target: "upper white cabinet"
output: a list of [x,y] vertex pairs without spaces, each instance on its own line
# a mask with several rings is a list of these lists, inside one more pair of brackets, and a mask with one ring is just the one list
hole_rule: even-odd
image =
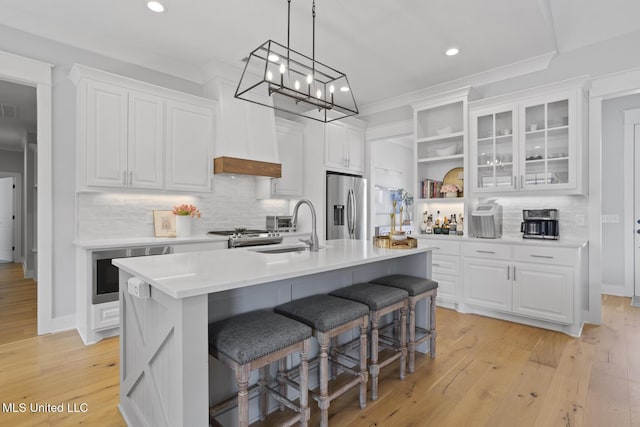
[[278,150],[280,159],[282,174],[281,178],[259,178],[257,185],[257,198],[285,198],[302,197],[304,189],[303,167],[304,163],[304,125],[292,121],[276,118],[276,130]]
[[212,171],[210,131],[213,125],[213,117],[210,109],[197,105],[172,100],[167,102],[166,163],[166,189],[171,190],[206,191],[210,189]]
[[[480,101],[471,106],[470,114],[471,136],[469,161],[471,189],[474,193],[493,193],[535,191],[553,191],[557,193],[577,194],[586,193],[586,172],[587,156],[583,117],[585,113],[582,88],[578,88],[513,100],[516,95],[508,95],[509,103],[498,103],[502,98]],[[484,108],[489,103],[493,105]]]
[[346,172],[363,173],[365,168],[364,159],[365,159],[364,150],[365,131],[363,127],[356,126],[349,123],[342,122],[340,123],[329,123],[325,125],[325,166],[334,169]]
[[[211,96],[218,100],[220,109],[220,118],[215,148],[215,158],[225,156],[274,163],[280,162],[276,141],[275,118],[273,109],[246,101],[235,99],[236,84],[231,81],[221,78],[216,78],[206,85],[206,90]],[[264,102],[268,104],[272,101],[267,96]]]
[[215,102],[74,64],[70,77],[77,86],[77,190],[98,190],[102,188],[210,191],[211,181]]

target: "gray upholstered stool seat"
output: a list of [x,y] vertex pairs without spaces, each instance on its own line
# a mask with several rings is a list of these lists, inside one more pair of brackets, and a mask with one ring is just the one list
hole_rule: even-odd
[[[353,301],[327,295],[314,295],[277,306],[274,311],[310,326],[319,344],[319,351],[318,358],[311,363],[319,363],[319,384],[320,394],[316,396],[321,415],[320,422],[321,427],[328,427],[328,411],[331,401],[345,393],[355,386],[359,386],[360,392],[360,406],[363,410],[366,406],[367,380],[367,330],[369,322],[369,310],[367,306]],[[332,350],[332,368],[339,364],[347,372],[353,374],[355,378],[343,385],[330,396],[328,392],[329,372],[329,356],[328,352],[331,341],[335,341],[338,335],[356,328],[360,328],[359,347],[359,360],[346,355],[340,356],[357,365],[357,369],[339,363],[336,353]]]
[[[400,378],[404,380],[407,353],[406,334],[406,316],[409,295],[407,291],[397,288],[369,283],[360,283],[333,291],[330,295],[344,298],[365,304],[370,308],[371,331],[371,353],[370,357],[371,391],[371,399],[376,400],[378,396],[378,382],[379,370],[396,360],[400,359]],[[400,338],[399,343],[394,343],[379,334],[380,320],[383,315],[400,311]],[[387,343],[396,353],[382,361],[378,361],[378,347],[380,342]]]
[[401,289],[407,291],[410,296],[415,296],[437,288],[439,283],[430,279],[398,274],[390,275],[372,280],[371,283],[374,283]]
[[[427,340],[430,340],[430,357],[435,359],[436,349],[436,333],[435,302],[437,293],[438,283],[432,280],[424,278],[406,275],[395,274],[375,279],[370,282],[373,283],[406,290],[409,294],[409,340],[408,344],[409,358],[409,372],[412,373],[415,368],[415,350],[418,345]],[[430,319],[428,330],[416,327],[415,307],[417,302],[429,298],[429,303],[427,306],[428,313],[426,317]],[[416,340],[416,329],[424,335]]]
[[335,298],[328,295],[314,295],[277,306],[274,311],[303,323],[313,328],[323,332],[328,331],[351,321],[356,320],[363,316],[368,315],[368,310],[367,306],[347,300]]
[[[216,416],[233,406],[236,400],[238,408],[238,425],[247,427],[249,419],[248,403],[250,390],[248,386],[250,371],[260,369],[260,379],[254,387],[260,390],[260,419],[264,420],[267,405],[266,398],[267,392],[272,392],[278,401],[297,412],[298,413],[282,425],[292,425],[299,422],[301,426],[306,426],[310,415],[308,404],[308,355],[312,331],[310,327],[287,317],[265,310],[260,310],[242,314],[210,324],[209,329],[209,351],[212,356],[234,369],[238,385],[237,399],[232,397],[210,408],[210,418],[214,421]],[[300,393],[299,404],[286,399],[286,390],[281,389],[279,394],[268,386],[268,365],[296,352],[300,352]]]

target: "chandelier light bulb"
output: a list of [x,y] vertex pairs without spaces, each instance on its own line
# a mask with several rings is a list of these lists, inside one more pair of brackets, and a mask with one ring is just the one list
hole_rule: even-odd
[[323,97],[322,96],[322,92],[319,88],[316,93],[316,97],[319,98]]
[[312,75],[308,75],[306,79],[307,84],[309,84],[310,85],[313,81],[313,77]]
[[268,81],[272,81],[273,77],[273,74],[271,70],[267,70],[266,77]]
[[329,91],[332,95],[335,91],[335,87],[332,85],[331,86],[330,84]]
[[300,83],[297,79],[294,83],[294,86],[296,90],[299,90],[300,88]]
[[281,63],[279,68],[279,72],[282,74],[284,74],[286,70],[286,67],[284,63]]

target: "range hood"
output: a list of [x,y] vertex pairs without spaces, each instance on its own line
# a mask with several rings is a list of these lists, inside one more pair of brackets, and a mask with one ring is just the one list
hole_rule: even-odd
[[226,173],[235,174],[239,174],[277,178],[281,178],[281,164],[231,157],[222,156],[220,157],[214,158],[214,174]]

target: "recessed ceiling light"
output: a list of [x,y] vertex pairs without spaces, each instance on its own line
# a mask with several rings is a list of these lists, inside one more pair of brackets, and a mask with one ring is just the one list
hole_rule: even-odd
[[447,56],[454,56],[458,54],[459,53],[459,49],[457,48],[450,48],[445,52]]
[[345,86],[342,86],[340,89],[341,92],[347,92],[349,91],[349,87]]
[[166,9],[165,5],[161,2],[157,0],[149,0],[151,1],[147,1],[147,6],[150,10],[154,12],[161,13],[166,11]]
[[268,55],[268,60],[272,62],[276,62],[280,60],[279,56],[273,53],[272,53]]

